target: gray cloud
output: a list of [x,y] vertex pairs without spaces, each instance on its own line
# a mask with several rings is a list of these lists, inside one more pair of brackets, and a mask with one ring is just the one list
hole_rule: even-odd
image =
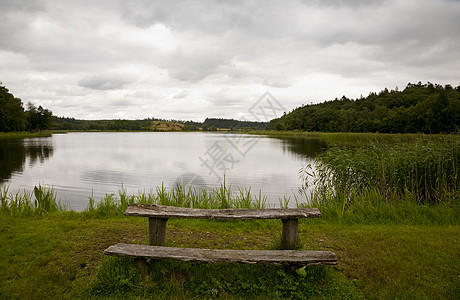
[[180,99],[185,98],[188,94],[188,92],[184,90],[179,93],[174,95],[173,98],[176,99]]
[[288,81],[282,79],[275,81],[266,79],[265,81],[264,79],[264,85],[271,86],[269,87],[281,88],[285,88],[291,86],[292,83]]
[[201,48],[192,50],[185,49],[182,47],[178,47],[166,60],[160,63],[160,66],[168,70],[169,75],[173,78],[183,81],[198,81],[218,72],[220,67],[228,63],[228,55],[223,51],[218,51],[218,49]]
[[114,99],[116,100],[112,100],[109,102],[109,106],[114,107],[128,107],[137,105],[135,100],[125,99]]
[[127,84],[133,82],[126,75],[116,74],[100,74],[96,75],[91,75],[86,77],[82,79],[78,82],[79,86],[91,89],[98,90],[112,90],[121,89]]
[[36,0],[17,0],[13,1],[7,0],[0,0],[0,7],[3,9],[1,10],[3,15],[8,14],[22,12],[32,12],[41,11],[45,10],[45,5],[42,1]]
[[368,7],[372,7],[379,6],[388,2],[388,0],[303,0],[302,2],[307,5],[325,6],[346,7],[357,8]]
[[251,2],[239,1],[220,1],[216,0],[206,1],[161,1],[135,0],[120,5],[119,9],[124,19],[128,22],[140,27],[146,27],[160,23],[176,30],[180,30],[197,29],[216,34],[220,33],[250,24],[248,11],[261,8],[265,5]]

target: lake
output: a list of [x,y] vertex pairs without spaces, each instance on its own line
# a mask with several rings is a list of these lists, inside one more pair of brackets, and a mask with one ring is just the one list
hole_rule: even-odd
[[98,132],[96,133],[78,133],[56,134],[51,137],[0,141],[0,186],[9,188],[9,192],[32,191],[33,187],[40,185],[53,188],[59,200],[70,208],[79,211],[87,208],[89,196],[93,196],[97,201],[102,199],[105,194],[116,193],[122,186],[130,194],[147,193],[162,185],[171,190],[177,183],[189,186],[211,189],[219,186],[224,179],[227,186],[231,185],[234,192],[239,188],[251,188],[252,194],[258,194],[259,190],[266,196],[270,206],[279,206],[279,199],[286,195],[291,197],[291,206],[295,205],[294,194],[299,195],[299,188],[303,185],[298,172],[301,167],[311,162],[313,157],[327,145],[321,140],[292,138],[271,138],[263,136],[239,134],[174,132],[168,133],[142,132],[116,133]]

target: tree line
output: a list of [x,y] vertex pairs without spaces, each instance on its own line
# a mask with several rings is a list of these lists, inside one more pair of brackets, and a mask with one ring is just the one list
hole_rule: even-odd
[[202,125],[203,131],[215,131],[218,129],[241,130],[261,130],[266,129],[266,122],[245,121],[241,121],[232,119],[216,118],[206,118]]
[[[57,130],[82,131],[165,131],[165,130],[157,128],[156,124],[161,123],[171,125],[171,131],[175,131],[179,130],[184,131],[198,131],[202,125],[201,122],[159,119],[161,118],[149,118],[134,120],[121,119],[101,120],[85,120],[66,117],[54,117],[53,125],[52,129]],[[172,129],[180,127],[182,129]],[[179,124],[181,126],[173,126]]]
[[151,118],[140,120],[79,120],[71,118],[53,116],[51,111],[40,106],[36,107],[33,103],[29,102],[26,110],[21,100],[13,95],[0,83],[0,132],[21,131],[35,131],[51,129],[61,130],[130,131],[156,131],[151,122],[157,121],[181,123],[183,131],[193,131],[197,130],[212,131],[219,129],[239,130],[252,129],[296,130],[326,132],[370,132],[393,133],[413,133],[417,132],[432,133],[443,133],[458,132],[460,128],[460,85],[454,88],[450,85],[443,85],[429,83],[423,84],[419,82],[415,84],[409,83],[403,91],[385,89],[378,93],[371,92],[368,96],[357,99],[350,99],[346,97],[313,105],[303,105],[277,119],[273,119],[268,123],[216,118],[206,118],[204,122],[166,120]]
[[53,118],[51,111],[42,107],[42,106],[37,107],[31,102],[27,102],[27,108],[25,110],[21,99],[16,97],[5,87],[4,87],[0,81],[0,132],[26,131],[35,131],[46,130],[51,127]]
[[302,106],[279,118],[269,121],[268,128],[276,130],[296,130],[326,132],[370,132],[393,133],[445,133],[458,132],[460,128],[460,86],[454,88],[450,85],[433,84],[429,82],[425,84],[419,82],[415,84],[409,83],[403,91],[396,89],[390,91],[386,88],[378,93],[371,93],[366,97],[361,97],[355,100],[345,97],[317,104]]
[[70,130],[93,131],[156,131],[154,124],[158,122],[181,124],[181,131],[197,131],[201,130],[206,131],[216,131],[219,129],[237,130],[248,129],[266,129],[266,123],[262,122],[241,121],[230,119],[206,118],[204,122],[185,121],[175,120],[167,120],[155,118],[148,118],[140,120],[82,120],[65,117],[54,117],[53,125],[52,129],[59,130]]
[[153,121],[159,121],[159,119],[148,118],[141,120],[126,120],[122,119],[106,120],[84,120],[66,117],[55,117],[53,124],[53,129],[58,130],[91,131],[152,131],[151,125]]

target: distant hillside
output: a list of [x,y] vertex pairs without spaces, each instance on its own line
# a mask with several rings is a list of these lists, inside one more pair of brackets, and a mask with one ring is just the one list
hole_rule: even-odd
[[184,124],[173,121],[152,121],[151,124],[150,129],[153,131],[180,131],[183,129],[184,125]]
[[403,91],[383,89],[379,94],[371,93],[366,97],[353,100],[344,97],[318,104],[302,106],[283,116],[269,122],[268,128],[278,130],[295,130],[329,132],[370,132],[393,133],[414,133],[418,132],[431,133],[443,133],[458,132],[460,128],[460,86],[454,88],[449,85],[444,86],[428,83],[423,85],[420,81],[417,85],[409,83]]
[[206,118],[203,123],[202,127],[204,131],[209,130],[225,129],[230,130],[244,130],[246,129],[251,130],[266,129],[267,123],[263,122],[245,121],[240,121],[232,119],[214,118]]

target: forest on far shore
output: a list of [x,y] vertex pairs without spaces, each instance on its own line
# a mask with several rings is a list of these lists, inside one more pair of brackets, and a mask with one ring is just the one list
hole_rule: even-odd
[[324,132],[369,132],[392,133],[451,133],[460,131],[460,86],[454,88],[450,85],[444,86],[430,83],[424,84],[420,82],[416,84],[409,83],[403,91],[396,89],[390,91],[386,88],[378,93],[371,93],[366,97],[361,97],[355,100],[344,97],[326,102],[299,107],[279,118],[270,121],[268,125],[269,129],[280,130],[294,130]]
[[41,106],[37,107],[29,101],[25,110],[21,100],[10,93],[0,82],[0,132],[55,130],[138,131],[192,131],[201,130],[205,131],[228,130],[297,130],[315,132],[369,132],[392,133],[451,133],[460,131],[460,85],[454,88],[450,85],[443,86],[438,84],[426,83],[408,84],[403,91],[385,89],[378,93],[371,92],[367,97],[361,97],[355,100],[345,97],[317,104],[303,105],[277,119],[273,119],[269,123],[217,118],[208,118],[203,122],[168,120],[149,118],[141,120],[78,120],[73,118],[53,116],[51,111]]

